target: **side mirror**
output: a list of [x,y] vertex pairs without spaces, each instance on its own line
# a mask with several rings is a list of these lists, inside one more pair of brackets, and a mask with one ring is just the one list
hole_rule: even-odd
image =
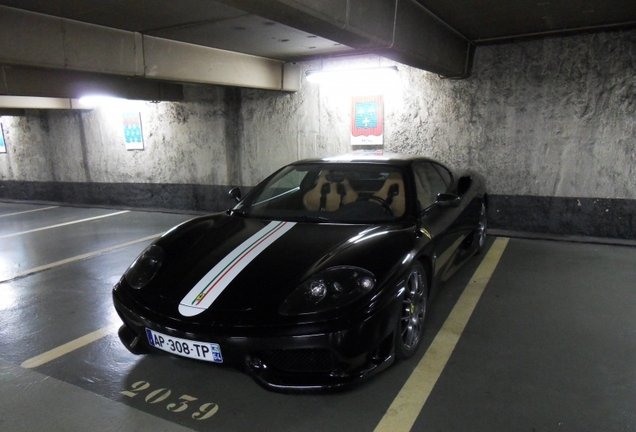
[[436,204],[440,207],[458,207],[461,200],[459,196],[451,193],[440,193],[437,195]]
[[242,195],[239,187],[234,187],[229,191],[229,195],[234,198],[236,202],[240,202],[242,198]]
[[458,193],[461,197],[462,196],[469,190],[472,184],[472,178],[469,176],[461,176],[458,182]]

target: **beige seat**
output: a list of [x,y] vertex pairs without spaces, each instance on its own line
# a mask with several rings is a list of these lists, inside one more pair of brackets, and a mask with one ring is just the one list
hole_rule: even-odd
[[312,211],[332,211],[336,210],[342,206],[355,201],[359,197],[346,178],[339,182],[330,182],[327,178],[327,172],[323,172],[318,179],[316,186],[305,194],[303,198],[303,203],[306,209]]
[[391,173],[382,186],[378,191],[374,193],[374,196],[378,197],[386,201],[390,205],[394,215],[398,217],[402,216],[405,211],[405,198],[404,183],[402,177],[399,173]]

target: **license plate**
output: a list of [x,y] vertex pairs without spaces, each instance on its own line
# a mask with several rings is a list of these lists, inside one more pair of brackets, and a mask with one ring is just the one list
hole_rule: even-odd
[[147,338],[151,346],[171,353],[177,355],[195,359],[218,363],[223,362],[220,346],[218,344],[206,342],[199,342],[170,336],[154,331],[150,329],[146,329]]

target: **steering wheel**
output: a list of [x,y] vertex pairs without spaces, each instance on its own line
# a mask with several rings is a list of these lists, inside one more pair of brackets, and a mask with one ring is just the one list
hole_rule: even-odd
[[389,203],[384,199],[380,197],[375,195],[370,195],[372,196],[362,196],[357,199],[357,201],[374,201],[378,203],[382,206],[382,208],[388,215],[393,216],[394,214],[392,209]]

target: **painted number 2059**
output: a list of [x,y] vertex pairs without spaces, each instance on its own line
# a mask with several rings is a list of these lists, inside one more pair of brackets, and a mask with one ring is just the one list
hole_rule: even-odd
[[[177,402],[172,402],[166,405],[166,410],[176,413],[185,411],[191,407],[187,404],[198,400],[198,398],[187,395],[183,395],[178,398]],[[214,403],[204,403],[190,416],[196,420],[205,420],[213,416],[219,409],[218,405]],[[161,403],[169,398],[172,392],[166,388],[159,388],[147,394],[144,400],[148,403],[153,404]],[[140,393],[149,389],[150,383],[143,381],[137,381],[131,385],[131,389],[120,392],[123,395],[131,398],[136,396]]]

